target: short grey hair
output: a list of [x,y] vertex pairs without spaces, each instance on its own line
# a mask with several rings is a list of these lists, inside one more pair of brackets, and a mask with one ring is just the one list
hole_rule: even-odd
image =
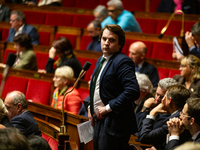
[[15,106],[19,103],[23,104],[22,105],[22,108],[25,109],[27,109],[27,100],[24,94],[20,92],[19,93],[13,96],[13,105]]
[[0,99],[0,122],[4,117],[5,116],[9,115],[8,114],[8,110],[6,108],[2,99]]
[[121,10],[123,10],[123,4],[121,0],[110,0],[107,2],[107,6],[109,6],[114,5],[116,9]]
[[99,5],[94,9],[93,13],[98,12],[99,13],[101,17],[105,18],[109,15],[108,14],[106,7],[103,5]]
[[21,19],[24,24],[26,22],[25,15],[21,10],[15,10],[11,12],[11,15],[15,14],[16,16],[16,18],[19,22]]
[[179,83],[177,81],[172,78],[163,78],[165,79],[161,79],[158,84],[158,85],[162,90],[166,90],[171,86],[176,85]]
[[136,72],[136,76],[140,89],[144,89],[145,90],[149,93],[152,93],[153,91],[153,86],[150,80],[149,81],[149,77],[145,74],[142,74],[138,72]]

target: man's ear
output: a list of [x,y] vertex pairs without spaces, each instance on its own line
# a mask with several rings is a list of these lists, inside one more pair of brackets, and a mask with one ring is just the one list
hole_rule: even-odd
[[193,118],[191,118],[190,121],[190,125],[193,125],[195,123],[195,119]]
[[21,102],[20,104],[19,102],[16,106],[18,112],[21,112],[23,109]]

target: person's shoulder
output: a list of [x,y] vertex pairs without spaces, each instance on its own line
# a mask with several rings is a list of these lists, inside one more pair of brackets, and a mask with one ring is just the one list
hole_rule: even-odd
[[147,66],[152,69],[156,69],[157,70],[155,66],[151,64],[146,61],[144,62],[144,66]]

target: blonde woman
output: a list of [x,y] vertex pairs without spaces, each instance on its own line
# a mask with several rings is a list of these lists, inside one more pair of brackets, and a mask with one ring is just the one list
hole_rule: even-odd
[[4,127],[2,126],[7,127],[12,127],[11,123],[9,121],[8,116],[7,118],[8,112],[8,110],[7,110],[5,105],[4,104],[2,99],[0,99],[0,128]]

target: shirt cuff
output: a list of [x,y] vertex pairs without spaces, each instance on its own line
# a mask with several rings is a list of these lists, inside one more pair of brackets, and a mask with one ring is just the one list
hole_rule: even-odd
[[155,120],[155,116],[148,115],[145,117],[153,120]]
[[174,140],[179,140],[180,137],[176,135],[172,135],[169,137],[169,141]]
[[109,105],[108,103],[106,106],[106,110],[107,112],[111,112],[112,110]]
[[196,46],[191,46],[193,47],[189,48],[189,51],[192,51],[195,47]]

